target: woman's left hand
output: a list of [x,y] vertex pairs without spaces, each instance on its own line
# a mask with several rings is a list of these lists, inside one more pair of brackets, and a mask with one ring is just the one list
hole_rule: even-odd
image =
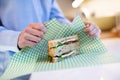
[[95,38],[96,37],[100,38],[100,36],[101,30],[94,24],[88,22],[84,22],[85,26],[86,26],[84,30],[84,32],[88,34],[91,38]]

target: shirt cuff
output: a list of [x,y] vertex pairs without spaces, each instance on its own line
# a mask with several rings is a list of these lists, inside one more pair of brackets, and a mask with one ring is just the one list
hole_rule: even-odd
[[[20,32],[12,31],[11,31],[7,30],[9,31],[4,31],[2,32],[2,36],[0,36],[1,37],[3,38],[0,40],[0,45],[1,43],[0,47],[0,51],[6,51],[10,50],[8,51],[18,52],[19,50],[17,46],[18,40],[18,39]],[[5,37],[5,35],[6,35],[6,36]]]

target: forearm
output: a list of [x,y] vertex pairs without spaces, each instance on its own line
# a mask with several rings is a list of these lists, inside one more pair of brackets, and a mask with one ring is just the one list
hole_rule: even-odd
[[18,51],[17,45],[18,39],[18,35],[19,37],[20,32],[9,30],[6,29],[2,26],[0,26],[0,51],[4,51],[8,50],[16,52]]

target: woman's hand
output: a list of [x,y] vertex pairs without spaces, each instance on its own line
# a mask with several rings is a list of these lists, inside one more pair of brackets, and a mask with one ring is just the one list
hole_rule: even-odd
[[36,23],[32,23],[30,24],[23,30],[19,36],[18,41],[18,46],[19,48],[23,48],[27,46],[31,47],[36,45],[37,43],[41,41],[46,31],[46,29],[44,25],[42,24]]
[[94,24],[88,22],[84,22],[86,26],[86,29],[85,27],[84,32],[88,34],[91,38],[95,38],[96,37],[100,38],[100,36],[101,30]]

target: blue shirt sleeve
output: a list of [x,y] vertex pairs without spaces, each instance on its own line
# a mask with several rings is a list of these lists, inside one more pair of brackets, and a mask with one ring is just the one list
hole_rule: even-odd
[[[18,36],[19,36],[20,32],[17,32],[17,31],[7,30],[6,28],[4,28],[4,26],[2,25],[2,23],[0,24],[0,51],[7,51],[8,50],[16,52],[19,51],[17,47],[17,40],[18,40]],[[0,21],[1,22],[1,21]]]
[[50,19],[55,18],[60,22],[62,23],[69,24],[70,24],[70,21],[67,19],[66,19],[58,5],[56,1],[57,0],[52,0],[52,5],[50,15]]

